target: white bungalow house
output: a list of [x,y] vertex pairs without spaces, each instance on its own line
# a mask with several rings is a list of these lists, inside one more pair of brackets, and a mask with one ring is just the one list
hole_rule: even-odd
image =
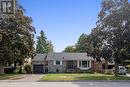
[[60,72],[58,73],[71,72],[76,72],[87,71],[91,69],[92,68],[92,64],[93,58],[87,56],[87,53],[51,53],[49,54],[37,54],[32,61],[33,74],[34,73],[56,73]]

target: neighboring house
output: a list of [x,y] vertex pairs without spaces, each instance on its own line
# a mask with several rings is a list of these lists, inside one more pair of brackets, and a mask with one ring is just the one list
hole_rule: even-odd
[[[95,66],[95,62],[94,62],[93,58],[87,56],[87,53],[52,53],[48,54],[37,54],[32,61],[33,74],[34,73],[58,73],[73,72],[80,72],[85,71],[92,70],[96,67],[93,66]],[[101,66],[102,68],[102,65]]]

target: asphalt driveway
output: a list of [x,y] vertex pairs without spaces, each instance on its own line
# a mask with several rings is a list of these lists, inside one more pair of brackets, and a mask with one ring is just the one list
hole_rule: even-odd
[[0,82],[36,82],[40,80],[44,75],[42,74],[28,74],[20,76],[20,78],[7,80],[0,80]]

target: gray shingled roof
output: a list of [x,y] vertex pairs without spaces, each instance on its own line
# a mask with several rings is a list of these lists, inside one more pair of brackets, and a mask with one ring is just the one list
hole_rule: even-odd
[[38,54],[34,57],[33,61],[38,61],[51,60],[92,60],[92,58],[87,56],[87,53],[51,53],[47,54]]
[[32,61],[44,61],[47,55],[48,54],[37,54]]

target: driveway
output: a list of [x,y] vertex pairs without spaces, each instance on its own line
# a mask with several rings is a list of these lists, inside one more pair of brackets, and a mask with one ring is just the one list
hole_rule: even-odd
[[130,83],[128,82],[7,82],[9,83],[5,82],[0,82],[0,87],[130,87]]
[[39,81],[42,77],[43,76],[45,75],[42,74],[31,74],[27,75],[23,75],[19,77],[21,78],[9,80],[0,80],[0,82],[35,82]]

